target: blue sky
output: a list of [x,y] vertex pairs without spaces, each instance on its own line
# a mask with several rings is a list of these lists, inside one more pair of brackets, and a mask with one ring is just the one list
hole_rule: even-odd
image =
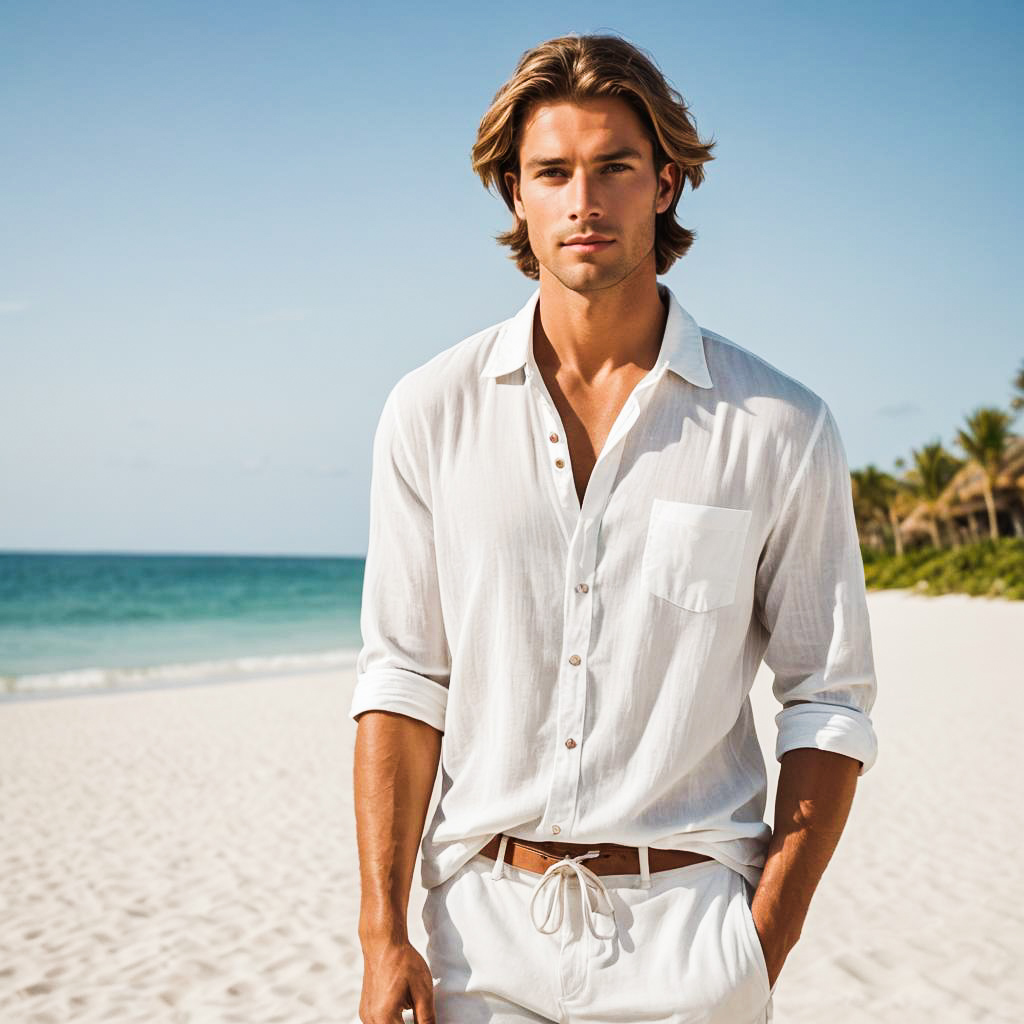
[[514,4],[71,4],[5,2],[0,40],[0,382],[0,549],[364,554],[372,435],[384,396],[398,376],[469,334],[513,314],[534,288],[493,241],[511,216],[470,171],[469,154],[479,119],[523,50],[565,32],[615,31],[648,50],[691,107],[701,134],[718,140],[704,184],[681,199],[678,216],[699,235],[690,253],[663,278],[699,323],[750,348],[818,392],[835,411],[852,466],[891,463],[936,436],[951,444],[955,426],[978,404],[1006,404],[1011,376],[1022,360],[1021,50],[1024,7],[1016,3]]

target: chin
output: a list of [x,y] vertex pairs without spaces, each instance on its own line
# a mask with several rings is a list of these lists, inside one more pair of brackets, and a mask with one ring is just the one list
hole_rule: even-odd
[[618,284],[627,276],[627,272],[618,267],[599,267],[592,265],[574,268],[575,272],[566,275],[567,280],[572,282],[572,287],[577,291],[582,292],[602,290]]
[[581,263],[574,261],[572,265],[560,265],[557,258],[548,262],[540,261],[540,265],[566,288],[579,293],[601,290],[617,284],[625,277],[627,272],[621,267],[600,266],[596,263]]

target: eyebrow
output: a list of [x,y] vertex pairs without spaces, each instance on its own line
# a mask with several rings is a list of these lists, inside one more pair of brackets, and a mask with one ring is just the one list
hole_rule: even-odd
[[[600,154],[595,157],[595,162],[602,163],[620,160],[625,158],[642,159],[642,153],[631,147],[623,147],[613,152]],[[569,163],[568,157],[534,157],[525,163],[525,170],[562,165]]]

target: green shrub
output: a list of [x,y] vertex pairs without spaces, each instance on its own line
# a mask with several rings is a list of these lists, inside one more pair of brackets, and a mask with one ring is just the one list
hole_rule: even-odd
[[1001,538],[996,541],[987,539],[955,549],[936,549],[928,546],[915,549],[898,557],[862,547],[866,585],[871,589],[911,588],[919,592],[934,595],[954,592],[1024,600],[1024,538]]

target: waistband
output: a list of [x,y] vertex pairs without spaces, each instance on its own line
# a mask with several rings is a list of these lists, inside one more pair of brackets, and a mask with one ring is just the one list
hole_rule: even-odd
[[[580,844],[560,843],[532,843],[499,833],[480,852],[496,860],[490,874],[495,879],[504,878],[507,863],[541,874],[532,892],[529,908],[532,922],[540,932],[555,932],[562,924],[570,879],[575,877],[578,883],[581,913],[588,929],[595,938],[611,938],[615,933],[614,910],[607,888],[599,876],[613,874],[634,874],[639,867],[639,888],[650,888],[652,861],[656,861],[655,870],[663,870],[714,859],[707,855],[686,851],[652,849],[646,846],[630,847],[617,844],[598,844],[598,848],[588,849]],[[605,916],[611,918],[609,934],[598,932],[594,920]],[[545,899],[544,916],[538,921],[535,911],[539,899]],[[512,844],[512,856],[507,858],[508,844]],[[585,859],[593,862],[590,867],[584,864]],[[552,916],[557,909],[557,917],[552,921]]]

